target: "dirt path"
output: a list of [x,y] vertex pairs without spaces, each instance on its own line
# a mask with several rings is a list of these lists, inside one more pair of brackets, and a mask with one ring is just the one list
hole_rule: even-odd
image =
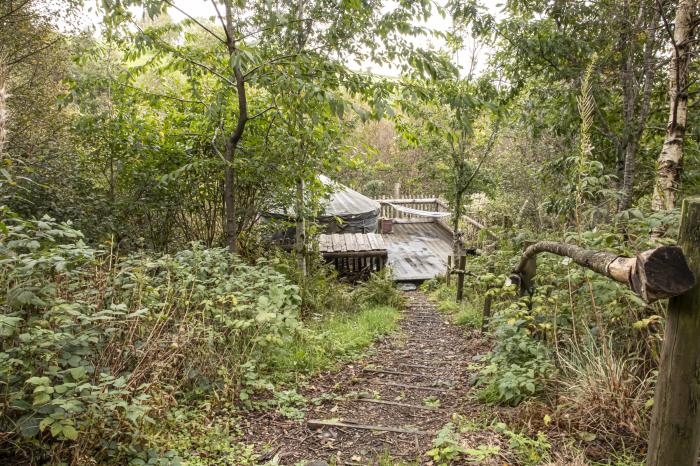
[[341,371],[323,376],[304,393],[308,399],[315,399],[319,404],[308,409],[304,421],[296,422],[273,416],[266,419],[258,419],[250,424],[249,438],[259,444],[264,441],[270,448],[267,458],[276,457],[280,464],[291,465],[303,460],[321,460],[337,464],[378,464],[380,458],[384,458],[384,464],[396,464],[401,460],[411,463],[425,463],[425,455],[437,431],[450,420],[452,413],[464,411],[465,396],[469,390],[468,364],[473,356],[486,351],[485,343],[475,334],[465,337],[465,330],[446,321],[423,293],[411,292],[400,324],[401,330],[375,345],[364,360],[345,366]]

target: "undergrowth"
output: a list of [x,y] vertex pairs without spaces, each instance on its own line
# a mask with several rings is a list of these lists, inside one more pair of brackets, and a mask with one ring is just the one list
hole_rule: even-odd
[[[108,247],[87,247],[80,232],[67,223],[58,223],[47,217],[39,220],[4,218],[5,230],[0,237],[0,340],[3,346],[0,355],[0,459],[24,463],[171,464],[204,441],[211,454],[226,462],[226,458],[247,455],[245,445],[237,446],[225,440],[237,427],[218,418],[223,413],[252,406],[253,400],[272,398],[282,408],[296,406],[292,387],[307,374],[331,367],[337,361],[354,357],[375,338],[394,329],[401,300],[386,274],[378,275],[355,290],[334,280],[333,273],[319,265],[300,283],[288,270],[293,259],[282,256],[249,264],[220,248],[205,248],[197,243],[172,255],[136,253],[121,257]],[[191,428],[194,438],[178,436],[167,441],[169,424]],[[320,301],[302,302],[300,286],[316,286],[313,295]],[[200,439],[195,421],[205,415],[207,428]],[[273,397],[276,388],[287,385],[288,398]],[[302,305],[308,311],[302,320]]]
[[[465,300],[455,304],[456,287],[446,285],[443,278],[430,281],[423,285],[440,310],[450,315],[454,322],[480,329],[484,299],[488,296],[492,299],[491,316],[484,326],[493,344],[490,352],[471,362],[471,369],[477,373],[475,392],[483,403],[516,406],[531,399],[547,408],[547,423],[550,429],[563,429],[588,463],[635,464],[644,453],[665,313],[665,304],[660,301],[649,306],[627,288],[581,267],[564,258],[546,254],[538,255],[536,276],[532,293],[518,296],[508,279],[521,254],[524,238],[519,232],[500,231],[500,243],[481,256],[469,258],[465,278]],[[636,210],[615,220],[624,223],[624,236],[619,225],[576,233],[568,233],[554,239],[598,250],[610,250],[628,256],[653,246],[649,241],[648,232],[660,223],[669,225],[665,237],[656,240],[663,244],[672,242],[677,228],[677,216],[646,215]],[[526,410],[516,411],[524,416],[516,422],[524,426],[542,424],[542,418],[532,420]]]

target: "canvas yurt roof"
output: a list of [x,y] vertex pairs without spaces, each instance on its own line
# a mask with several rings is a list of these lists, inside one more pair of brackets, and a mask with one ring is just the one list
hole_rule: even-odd
[[[323,212],[316,217],[317,221],[324,225],[326,233],[363,233],[376,232],[377,228],[380,209],[380,203],[365,196],[358,192],[323,175],[318,175],[319,181],[332,190],[332,194],[321,202]],[[290,207],[280,211],[266,213],[269,217],[286,218],[294,218],[294,209]]]
[[379,214],[380,207],[380,203],[367,197],[356,191],[346,186],[336,182],[323,175],[319,175],[319,179],[323,184],[332,188],[333,192],[329,198],[323,202],[324,212],[320,217],[339,217],[345,220],[375,217]]

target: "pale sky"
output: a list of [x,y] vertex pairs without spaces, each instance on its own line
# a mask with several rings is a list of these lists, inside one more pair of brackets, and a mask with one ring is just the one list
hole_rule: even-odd
[[[211,17],[217,14],[210,0],[173,0],[174,4],[181,10],[194,17]],[[383,76],[398,77],[401,71],[388,65],[379,65],[369,62],[358,65],[353,62],[348,64],[349,68],[359,71],[366,71]],[[427,22],[420,21],[415,24],[434,30],[444,32],[449,30],[452,26],[452,21],[448,14],[444,19],[435,10]],[[98,31],[100,27],[101,17],[93,3],[89,1],[82,16],[82,21],[85,27],[94,25]],[[452,59],[454,64],[463,68],[462,73],[468,72],[464,68],[468,67],[473,52],[470,48],[475,47],[473,43],[468,43],[466,47],[453,55]],[[445,48],[444,40],[434,37],[420,36],[408,38],[416,46],[426,48]],[[483,69],[489,57],[490,50],[482,47],[476,52],[477,60],[476,72]],[[498,14],[499,7],[494,0],[484,0],[483,3],[492,14]],[[186,18],[185,14],[171,7],[168,14],[177,22]],[[393,4],[393,0],[384,0],[384,9],[389,11]],[[437,4],[444,5],[447,0],[437,0]]]

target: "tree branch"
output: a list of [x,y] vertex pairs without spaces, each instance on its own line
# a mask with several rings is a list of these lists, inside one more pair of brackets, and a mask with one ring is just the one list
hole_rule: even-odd
[[174,4],[169,0],[162,0],[167,4],[181,13],[215,38],[223,44],[227,44],[227,41],[223,39],[217,34],[204,25],[199,21]]
[[663,246],[643,252],[632,258],[621,256],[611,252],[590,250],[571,244],[546,241],[541,241],[526,248],[517,267],[513,271],[511,282],[519,285],[521,290],[529,288],[536,273],[536,255],[545,252],[571,258],[574,262],[597,273],[629,286],[632,291],[648,302],[680,295],[695,285],[695,277],[689,268],[681,248],[677,246]]

